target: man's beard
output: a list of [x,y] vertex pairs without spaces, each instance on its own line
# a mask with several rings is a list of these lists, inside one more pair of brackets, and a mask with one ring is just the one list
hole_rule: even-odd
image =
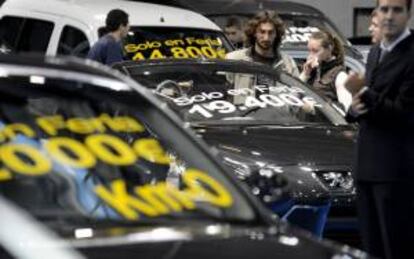
[[257,41],[257,43],[258,47],[265,51],[267,51],[271,49],[272,47],[272,45],[270,41],[264,42]]

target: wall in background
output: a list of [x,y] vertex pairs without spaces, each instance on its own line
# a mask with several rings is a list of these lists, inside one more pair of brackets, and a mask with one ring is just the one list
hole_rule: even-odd
[[[320,10],[332,20],[339,29],[346,37],[350,37],[354,36],[354,32],[359,30],[354,28],[363,26],[362,24],[354,25],[354,21],[358,20],[360,21],[364,20],[363,18],[359,19],[353,16],[356,13],[362,13],[355,10],[356,9],[369,9],[374,8],[376,4],[376,0],[288,0],[290,1],[302,3],[314,6]],[[410,27],[414,29],[414,17],[412,17],[410,23]],[[412,9],[412,14],[414,14],[413,11]]]

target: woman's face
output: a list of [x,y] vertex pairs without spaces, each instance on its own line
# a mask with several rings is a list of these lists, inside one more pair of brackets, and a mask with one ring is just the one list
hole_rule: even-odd
[[322,41],[323,40],[310,38],[308,42],[309,57],[310,56],[311,56],[315,58],[320,62],[323,61],[327,61],[331,59],[332,55],[332,50],[329,48],[324,48],[322,45]]

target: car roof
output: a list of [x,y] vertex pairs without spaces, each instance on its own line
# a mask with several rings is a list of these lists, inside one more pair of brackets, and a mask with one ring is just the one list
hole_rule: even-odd
[[[261,0],[257,1],[249,0],[234,1],[228,0],[199,0],[195,1],[189,0],[181,0],[184,2],[191,8],[200,12],[205,15],[224,14],[232,13],[233,14],[251,14],[256,11],[262,9],[269,9],[276,10],[280,14],[312,15],[317,16],[325,16],[322,12],[315,8],[309,5],[305,4],[286,1],[277,1]],[[221,8],[217,8],[217,6],[221,6]]]
[[199,28],[216,30],[220,30],[218,26],[205,17],[190,10],[157,4],[119,0],[43,0],[39,1],[25,0],[15,0],[11,1],[6,1],[2,7],[1,13],[7,13],[8,10],[21,10],[25,12],[35,12],[53,15],[75,19],[95,28],[95,29],[104,26],[107,13],[111,10],[116,8],[125,10],[129,15],[129,20],[131,25],[147,26],[180,27]]

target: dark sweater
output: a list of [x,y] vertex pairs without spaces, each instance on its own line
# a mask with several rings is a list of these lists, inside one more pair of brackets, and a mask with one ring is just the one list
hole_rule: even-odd
[[109,33],[99,39],[93,46],[90,50],[87,56],[88,59],[94,60],[101,63],[106,65],[110,65],[116,62],[119,62],[124,60],[121,42],[117,42]]

